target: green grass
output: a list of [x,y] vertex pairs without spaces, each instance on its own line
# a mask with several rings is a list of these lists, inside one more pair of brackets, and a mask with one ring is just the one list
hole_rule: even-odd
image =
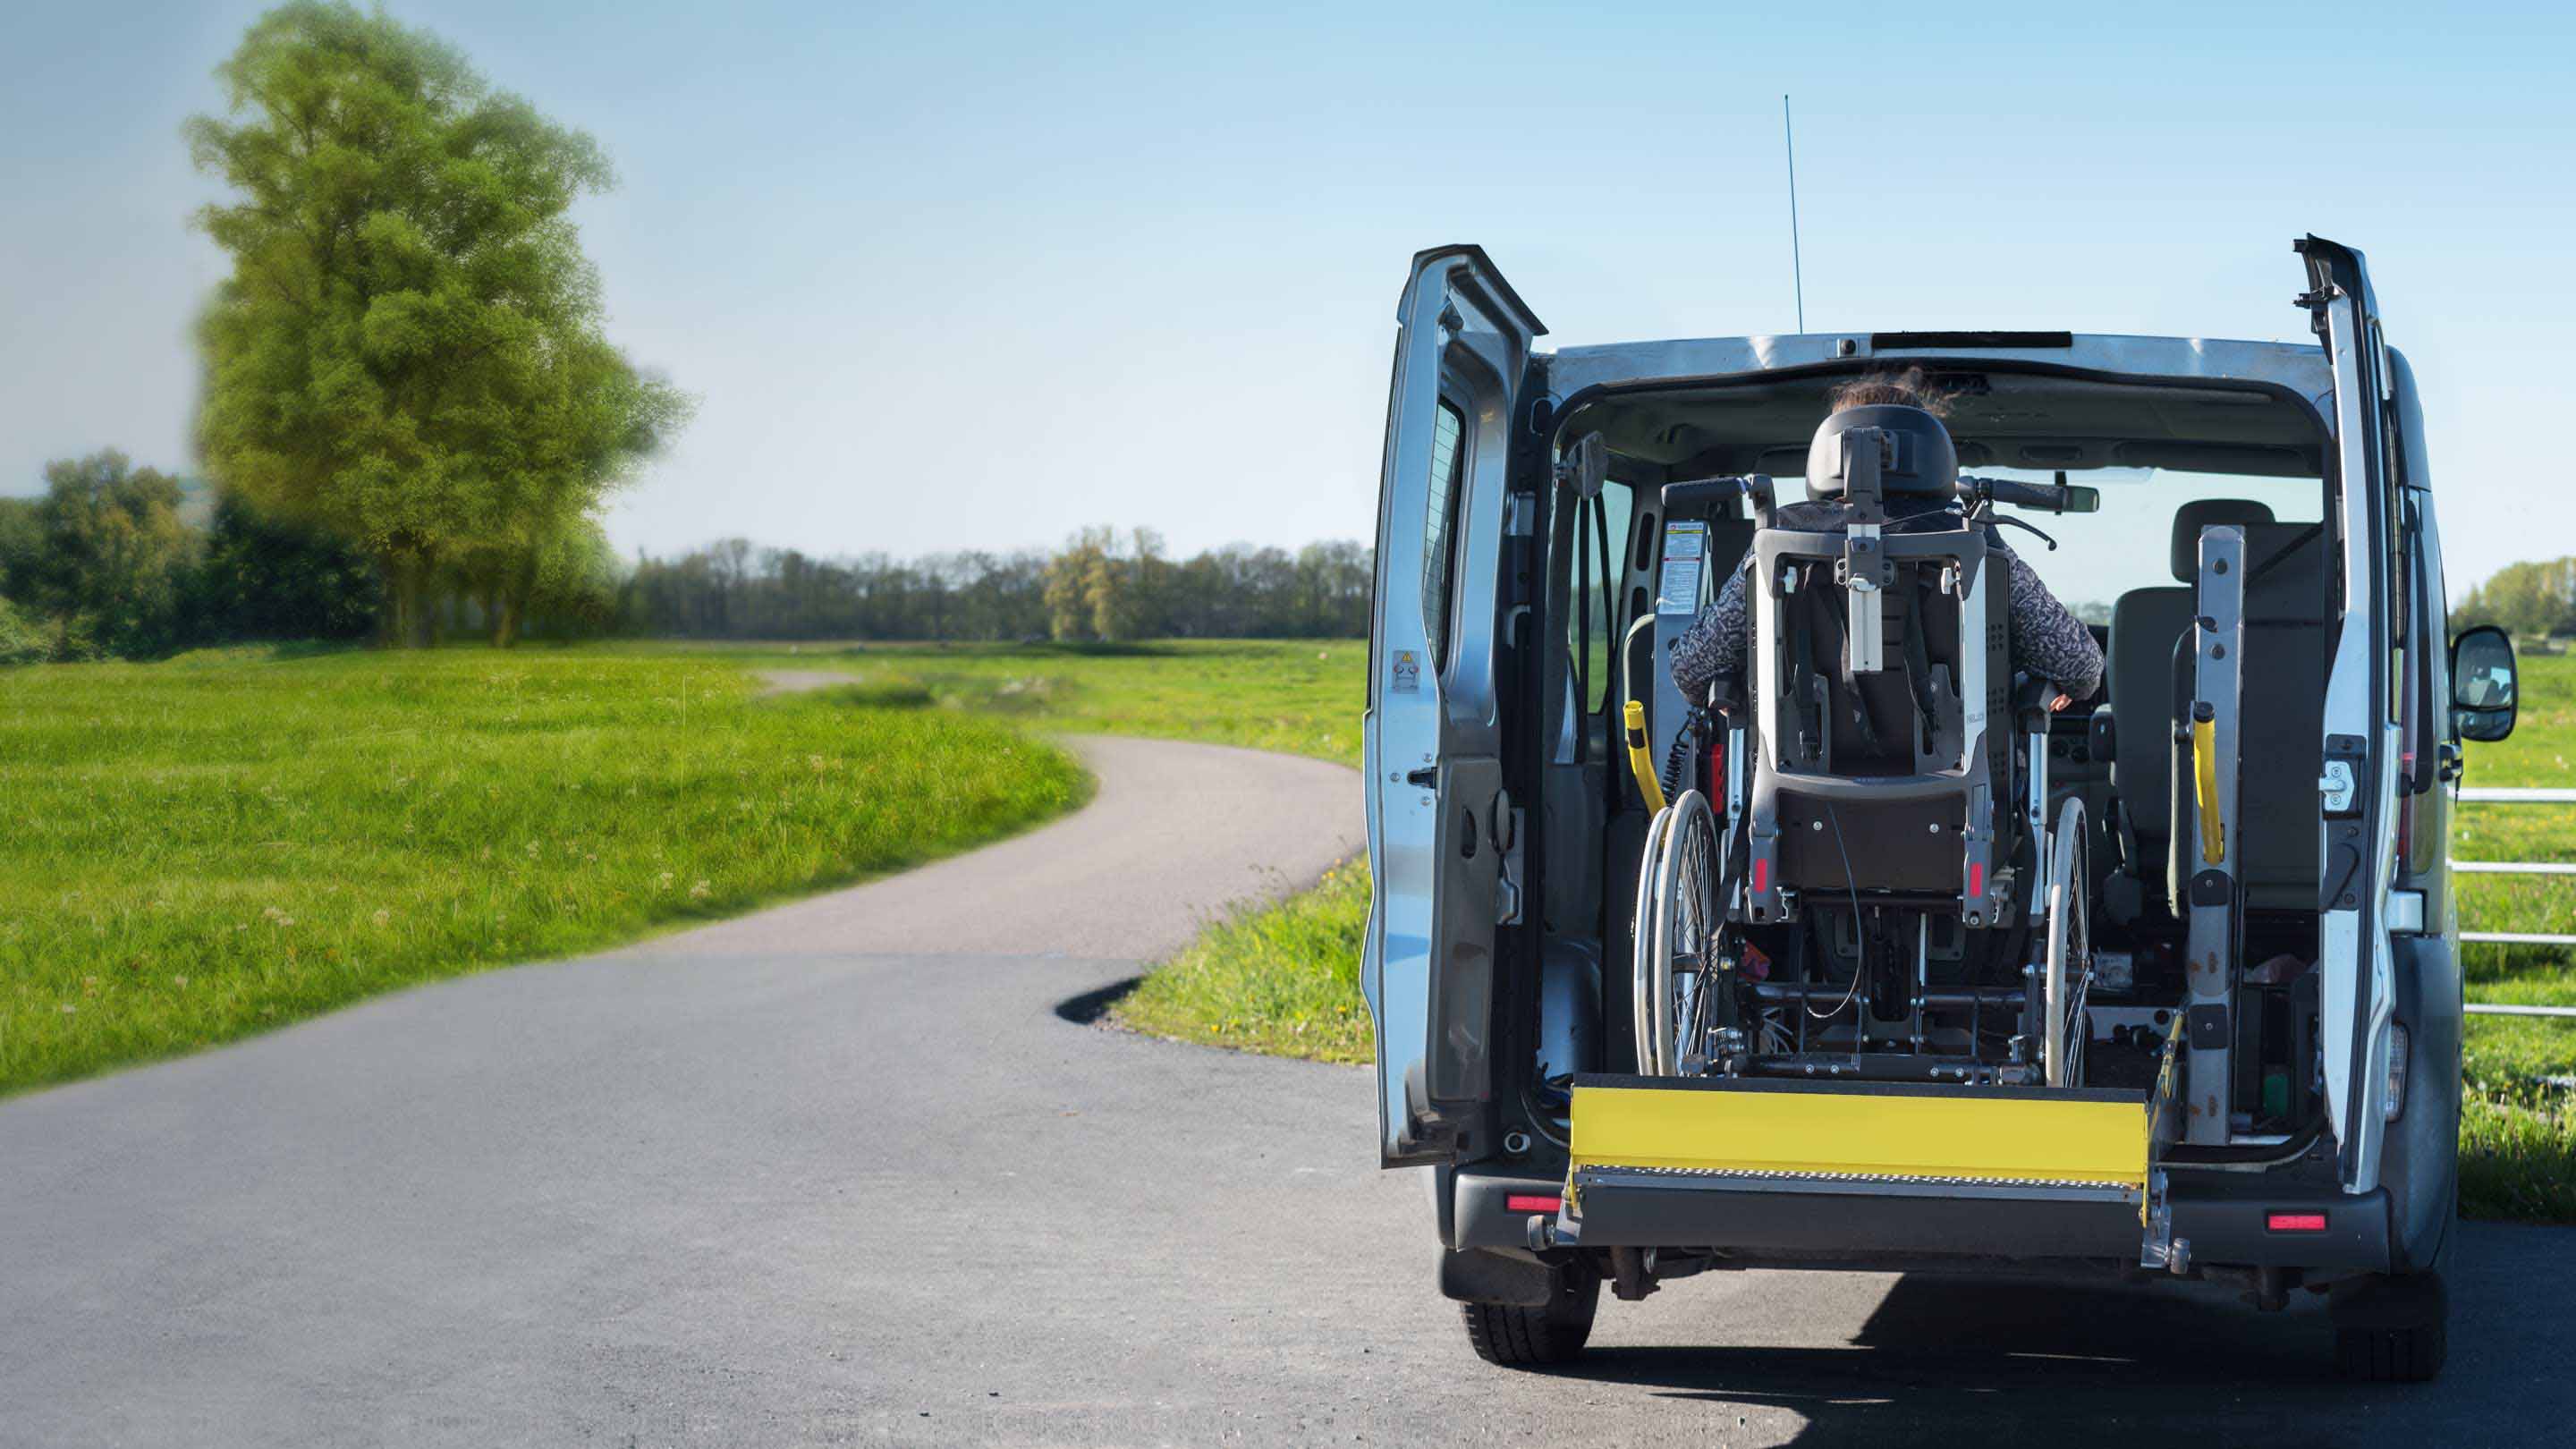
[[44,666],[0,672],[0,962],[0,1093],[222,1042],[398,986],[489,966],[580,951],[954,852],[1062,812],[1085,796],[1089,782],[1069,756],[1005,724],[932,709],[869,706],[855,693],[756,698],[756,680],[725,660],[649,651],[540,650],[280,655],[254,650],[188,656],[155,665]]
[[1360,640],[1252,641],[1190,640],[1112,647],[1037,645],[627,645],[627,652],[720,659],[757,668],[846,671],[871,690],[919,693],[946,707],[1010,719],[1037,729],[1180,738],[1306,755],[1356,766],[1359,762],[1367,645]]
[[1317,887],[1276,905],[1240,913],[1211,927],[1183,954],[1149,974],[1115,1009],[1125,1026],[1153,1035],[1244,1050],[1338,1062],[1367,1062],[1373,1049],[1369,1021],[1358,987],[1360,947],[1370,901],[1370,883],[1364,860],[1332,870]]

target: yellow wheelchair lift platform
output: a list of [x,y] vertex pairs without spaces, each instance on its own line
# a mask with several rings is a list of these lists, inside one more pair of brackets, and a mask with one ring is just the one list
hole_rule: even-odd
[[1570,1246],[1715,1247],[1759,1255],[1922,1254],[2020,1258],[2130,1256],[2159,1267],[2163,1200],[2155,1103],[2170,1092],[1827,1081],[1586,1075],[1573,1083],[1570,1178],[1553,1239]]

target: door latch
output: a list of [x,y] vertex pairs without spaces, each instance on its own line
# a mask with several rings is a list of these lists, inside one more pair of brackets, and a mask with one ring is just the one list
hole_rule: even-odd
[[1405,783],[1414,787],[1428,790],[1437,788],[1437,766],[1426,766],[1407,772],[1404,777]]
[[2330,815],[2352,814],[2354,807],[2355,782],[2350,761],[2333,759],[2325,762],[2324,772],[2319,779],[2318,786],[2324,812]]

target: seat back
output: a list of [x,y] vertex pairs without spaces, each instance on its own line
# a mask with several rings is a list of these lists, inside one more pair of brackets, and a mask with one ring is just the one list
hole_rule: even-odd
[[1829,511],[1796,516],[1782,509],[1780,525],[1759,530],[1753,540],[1752,714],[1756,729],[1751,796],[1756,888],[1960,894],[1983,888],[2010,845],[1997,840],[1999,822],[2009,822],[2010,748],[2008,618],[2010,589],[2004,554],[1986,532],[1945,511],[1897,521],[1879,541],[1888,569],[1877,595],[1883,669],[1864,673],[1848,668],[1850,587],[1836,578],[1847,534]]
[[[2245,721],[2238,778],[2239,878],[2249,908],[2311,911],[2318,908],[2320,861],[2317,780],[2323,771],[2323,715],[2326,674],[2325,631],[2331,611],[2327,546],[2322,525],[2263,523],[2244,525],[2247,576],[2240,706]],[[2192,651],[2186,642],[2173,653],[2167,737],[2172,740],[2193,698]],[[2169,900],[2181,915],[2180,894],[2189,874],[2189,830],[2178,813],[2169,848]],[[2175,742],[2167,750],[2178,781],[2187,781],[2187,748]],[[2171,790],[2177,812],[2188,808],[2186,787]]]
[[2115,737],[2112,784],[2140,850],[2137,867],[2149,898],[2161,898],[2168,843],[2177,826],[2172,803],[2177,784],[2173,771],[2173,675],[2175,650],[2194,621],[2199,534],[2213,525],[2266,526],[2273,516],[2267,505],[2249,500],[2200,500],[2183,505],[2175,515],[2169,538],[2169,570],[2176,584],[2128,591],[2115,602],[2109,642],[2109,693]]

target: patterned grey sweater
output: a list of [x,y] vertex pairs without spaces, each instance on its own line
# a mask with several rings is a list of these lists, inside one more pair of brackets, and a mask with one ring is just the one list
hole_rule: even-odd
[[[2062,692],[2079,701],[2091,695],[2100,683],[2104,665],[2102,652],[2087,629],[2054,596],[2021,558],[2005,547],[2010,576],[2010,649],[2013,668],[2052,681]],[[1674,680],[1686,699],[1705,701],[1710,684],[1720,679],[1739,683],[1746,672],[1750,622],[1745,590],[1751,564],[1750,555],[1677,644],[1671,661]]]

